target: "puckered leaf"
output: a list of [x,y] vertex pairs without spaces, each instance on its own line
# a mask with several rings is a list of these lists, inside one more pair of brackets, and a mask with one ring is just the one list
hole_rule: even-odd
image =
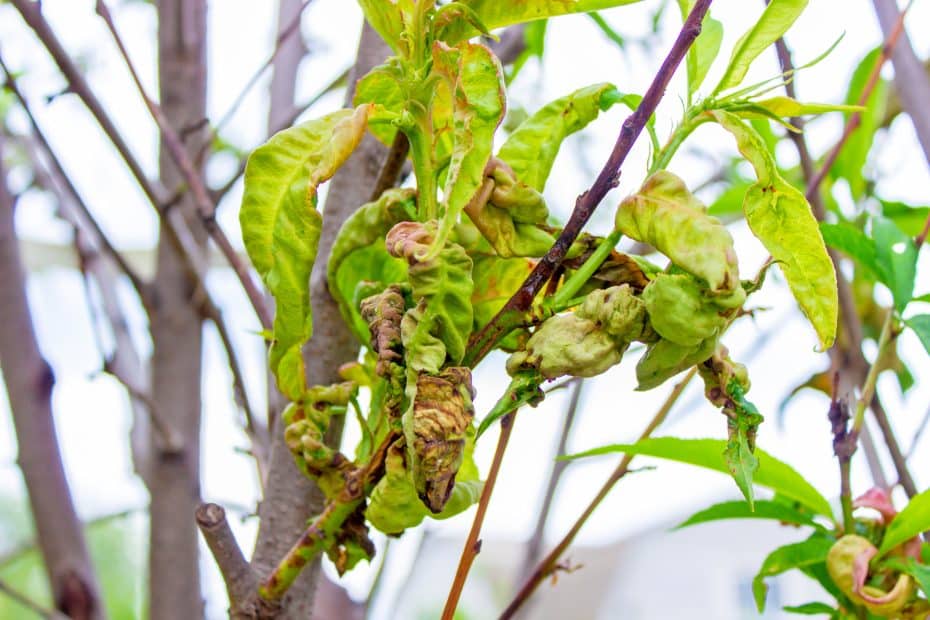
[[739,287],[738,265],[732,238],[720,221],[706,214],[706,207],[692,195],[682,180],[668,171],[662,170],[647,179],[638,193],[624,199],[617,211],[615,225],[625,235],[653,246],[671,259],[673,263],[705,281],[713,293],[730,293]]
[[408,28],[414,12],[414,0],[358,0],[366,19],[396,54],[405,50],[404,30]]
[[[573,13],[596,11],[636,2],[640,0],[522,0],[512,1],[490,0],[458,0],[473,9],[476,18],[489,30],[505,26]],[[448,27],[443,36],[446,41],[455,42],[477,35],[478,31],[469,23],[462,21]]]
[[[694,465],[723,473],[729,473],[723,455],[727,441],[714,439],[686,439],[671,437],[660,437],[641,440],[635,444],[619,444],[606,446],[566,457],[570,459],[615,453],[651,456]],[[789,465],[757,448],[754,453],[759,460],[759,468],[754,477],[755,484],[772,489],[784,497],[798,502],[815,513],[832,518],[832,511],[829,503],[811,484]]]
[[475,286],[472,297],[472,302],[474,313],[474,320],[476,328],[481,327],[489,322],[519,288],[534,267],[534,262],[523,258],[506,259],[488,255],[474,257],[473,271]]
[[368,330],[359,312],[355,297],[360,284],[364,282],[376,283],[381,290],[388,284],[402,280],[407,272],[404,261],[391,257],[387,252],[384,239],[388,231],[398,223],[409,219],[415,211],[415,191],[410,189],[389,189],[377,200],[360,207],[344,222],[334,242],[327,266],[328,287],[348,325],[363,344],[368,344]]
[[794,22],[807,5],[807,0],[772,0],[765,9],[762,15],[753,25],[735,44],[729,64],[714,92],[715,93],[738,86],[742,82],[752,63],[762,52],[780,38]]
[[403,72],[397,58],[390,58],[383,64],[375,67],[357,82],[354,98],[354,105],[372,104],[372,111],[369,120],[369,129],[378,139],[386,144],[390,145],[396,135],[397,129],[393,123],[403,111],[406,99],[401,83]]
[[[501,147],[497,156],[512,168],[517,179],[539,191],[543,190],[556,157],[566,137],[581,130],[594,120],[603,109],[602,104],[605,95],[615,91],[615,87],[607,82],[582,88],[566,96],[550,102],[518,126]],[[617,98],[611,97],[607,104]]]
[[[387,249],[392,256],[405,258],[409,264],[408,275],[417,306],[406,313],[402,328],[408,368],[418,371],[438,373],[446,356],[454,364],[461,362],[473,324],[473,314],[471,299],[474,288],[472,277],[472,261],[461,246],[450,241],[446,242],[436,258],[429,260],[422,259],[435,240],[435,221],[425,225],[412,222],[403,222],[393,228],[387,236]],[[437,351],[437,342],[445,351]]]
[[730,113],[718,110],[710,112],[717,122],[735,136],[739,150],[755,169],[758,180],[747,192],[743,203],[747,221],[753,233],[779,263],[787,281],[802,311],[812,324],[824,349],[832,345],[836,332],[838,313],[838,298],[835,272],[809,204],[802,193],[788,183],[779,175],[776,163],[758,133],[751,127]]
[[370,108],[366,105],[353,110],[342,110],[319,119],[312,120],[275,134],[268,142],[254,151],[248,161],[245,173],[245,187],[240,217],[244,243],[250,258],[276,301],[276,310],[270,354],[270,364],[281,392],[296,401],[306,388],[301,348],[313,333],[309,294],[309,279],[317,251],[322,219],[317,210],[317,186],[330,178],[353,151],[364,133]]
[[484,172],[492,153],[494,134],[504,115],[505,103],[503,71],[498,60],[488,48],[481,44],[463,43],[453,49],[437,41],[433,48],[433,71],[444,76],[451,89],[453,97],[452,151],[443,192],[443,215],[430,258],[441,248],[466,205],[470,202],[484,181]]
[[832,539],[816,536],[805,541],[780,547],[767,556],[752,583],[752,588],[755,601],[760,612],[764,611],[765,605],[765,600],[768,588],[764,581],[765,577],[771,577],[796,568],[800,568],[825,562],[828,554],[834,542]]

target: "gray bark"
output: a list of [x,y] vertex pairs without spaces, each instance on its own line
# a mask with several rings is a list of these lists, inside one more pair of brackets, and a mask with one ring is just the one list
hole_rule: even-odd
[[[199,296],[177,246],[171,238],[162,219],[152,302],[151,325],[153,342],[152,393],[166,422],[180,441],[180,449],[170,450],[152,433],[149,572],[150,592],[149,614],[150,620],[171,620],[203,617],[198,564],[198,537],[194,516],[200,501],[201,356],[202,324]],[[161,107],[170,125],[189,140],[188,152],[196,154],[203,132],[188,132],[204,118],[206,109],[206,0],[159,0],[157,4],[158,18],[158,58]],[[185,180],[162,142],[160,156],[160,180],[164,187],[179,187]],[[206,236],[202,224],[188,217],[195,243],[202,251]],[[175,207],[179,213],[194,214],[197,206],[180,204]],[[180,201],[194,201],[189,191]]]
[[[273,133],[293,115],[297,72],[306,51],[299,25],[281,40],[272,65],[273,70],[269,93],[270,97],[268,122],[269,134]],[[279,0],[277,37],[284,36],[288,28],[301,13],[303,6],[302,0]]]
[[56,608],[75,619],[97,620],[106,617],[99,588],[65,474],[52,414],[51,398],[55,380],[52,370],[39,350],[27,300],[26,281],[14,228],[14,198],[9,191],[0,151],[0,282],[3,292],[0,299],[0,364],[7,389],[18,445],[18,461],[27,489],[39,547],[52,591]]
[[[331,181],[323,212],[323,225],[318,258],[311,280],[311,293],[313,317],[313,338],[305,353],[309,384],[328,384],[339,380],[337,369],[343,362],[354,360],[358,352],[358,344],[343,323],[339,310],[329,293],[325,280],[326,262],[339,227],[355,209],[368,201],[388,150],[368,134],[353,155]],[[259,508],[260,528],[252,565],[262,577],[267,576],[305,529],[308,518],[322,510],[323,498],[316,485],[298,471],[291,455],[283,440],[283,431],[277,419],[272,430],[272,449],[270,471],[263,500]],[[280,618],[306,619],[311,616],[319,572],[319,560],[307,567],[291,588],[283,602]],[[350,76],[350,86],[346,101],[350,104],[356,81],[390,54],[390,49],[367,24],[363,27],[356,64]],[[336,443],[341,432],[339,427],[330,436]]]

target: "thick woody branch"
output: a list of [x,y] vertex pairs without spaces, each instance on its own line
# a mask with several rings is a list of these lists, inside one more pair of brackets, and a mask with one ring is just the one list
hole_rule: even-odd
[[244,556],[237,542],[226,518],[225,510],[216,504],[208,503],[200,506],[195,515],[198,526],[216,562],[225,583],[230,603],[230,617],[235,618],[242,618],[254,617],[258,581],[248,562]]

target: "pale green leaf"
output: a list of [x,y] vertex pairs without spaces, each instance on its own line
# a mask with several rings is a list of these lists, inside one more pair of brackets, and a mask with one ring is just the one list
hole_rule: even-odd
[[764,611],[765,605],[765,600],[768,588],[764,581],[765,577],[771,577],[793,569],[824,563],[831,548],[835,541],[827,538],[814,537],[805,541],[784,546],[777,549],[767,556],[752,583],[752,588],[755,602],[760,613]]
[[[708,11],[703,20],[701,32],[689,49],[686,60],[689,100],[697,92],[719,52],[724,32],[722,23],[712,17]],[[692,10],[695,0],[678,0],[683,22]]]
[[766,7],[762,15],[753,25],[737,42],[732,53],[729,64],[713,93],[717,93],[740,85],[745,77],[753,61],[766,49],[781,37],[794,22],[808,4],[807,0],[772,0]]
[[354,105],[372,104],[372,110],[369,119],[369,129],[379,140],[388,145],[392,143],[397,131],[394,122],[399,118],[405,107],[406,99],[401,83],[402,77],[402,71],[397,58],[391,58],[381,65],[375,67],[365,75],[357,82],[354,97]]
[[582,88],[566,96],[550,102],[521,124],[508,138],[500,149],[497,156],[512,168],[517,179],[539,191],[543,190],[557,155],[565,138],[582,129],[594,120],[602,109],[601,104],[603,98],[616,92],[615,87],[607,82]]
[[[662,437],[641,440],[635,444],[618,444],[606,446],[563,458],[571,459],[615,453],[650,456],[694,465],[723,473],[730,473],[723,455],[727,444],[726,440],[708,439],[686,439],[671,437]],[[754,477],[754,483],[773,490],[784,497],[796,501],[815,513],[833,518],[829,502],[809,482],[790,466],[757,448],[754,453],[759,460],[759,468]]]
[[730,501],[717,504],[696,513],[674,529],[679,529],[690,526],[719,520],[734,519],[770,519],[785,523],[800,525],[816,526],[815,522],[810,515],[800,511],[785,502],[766,500],[756,500],[753,509],[744,501]]
[[896,515],[887,528],[878,553],[883,555],[921,533],[930,530],[930,488],[910,499],[909,503],[901,512]]
[[753,128],[731,113],[717,110],[710,114],[736,138],[738,148],[755,170],[758,180],[747,192],[744,201],[744,211],[751,230],[780,265],[791,290],[801,309],[813,326],[824,350],[831,346],[835,338],[838,315],[838,297],[835,271],[820,232],[818,224],[804,195],[781,177],[773,157],[766,147],[763,140]]
[[309,278],[316,256],[321,227],[321,216],[316,209],[318,185],[330,178],[353,151],[364,133],[369,109],[368,105],[352,110],[342,110],[319,119],[309,121],[276,134],[249,157],[245,173],[245,186],[240,218],[244,243],[250,258],[275,300],[276,308],[269,365],[283,394],[296,401],[306,389],[301,348],[313,333],[309,294]]

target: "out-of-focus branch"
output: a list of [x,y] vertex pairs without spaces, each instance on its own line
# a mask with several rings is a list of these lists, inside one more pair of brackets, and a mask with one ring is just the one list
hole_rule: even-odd
[[230,603],[230,617],[237,620],[256,617],[258,612],[256,606],[258,602],[256,595],[258,581],[256,576],[242,552],[227,521],[224,509],[216,504],[208,503],[200,506],[196,512],[196,522],[216,562],[225,583]]
[[65,474],[54,425],[51,398],[55,380],[52,370],[39,350],[26,293],[26,282],[14,228],[14,197],[7,187],[5,170],[2,164],[2,143],[0,143],[0,287],[3,291],[0,299],[0,362],[11,408],[18,449],[18,461],[27,489],[39,544],[56,608],[75,619],[100,619],[105,617],[99,588]]
[[132,62],[106,5],[102,0],[97,0],[96,9],[107,25],[144,102],[161,133],[163,147],[180,171],[182,180],[186,182],[193,197],[193,206],[206,231],[225,257],[236,274],[262,325],[266,329],[271,327],[272,317],[262,292],[256,283],[246,264],[236,251],[215,218],[215,207],[205,183],[191,157],[188,153],[178,131],[171,124],[162,109],[147,93]]
[[68,616],[65,615],[56,610],[47,608],[17,590],[0,578],[0,591],[11,599],[43,618],[50,620],[69,620]]
[[[891,57],[895,72],[894,83],[903,108],[911,118],[919,143],[930,166],[930,108],[927,104],[930,99],[930,79],[923,65],[916,55],[906,32],[904,32]],[[872,0],[882,31],[886,38],[890,38],[903,18],[895,0]]]

